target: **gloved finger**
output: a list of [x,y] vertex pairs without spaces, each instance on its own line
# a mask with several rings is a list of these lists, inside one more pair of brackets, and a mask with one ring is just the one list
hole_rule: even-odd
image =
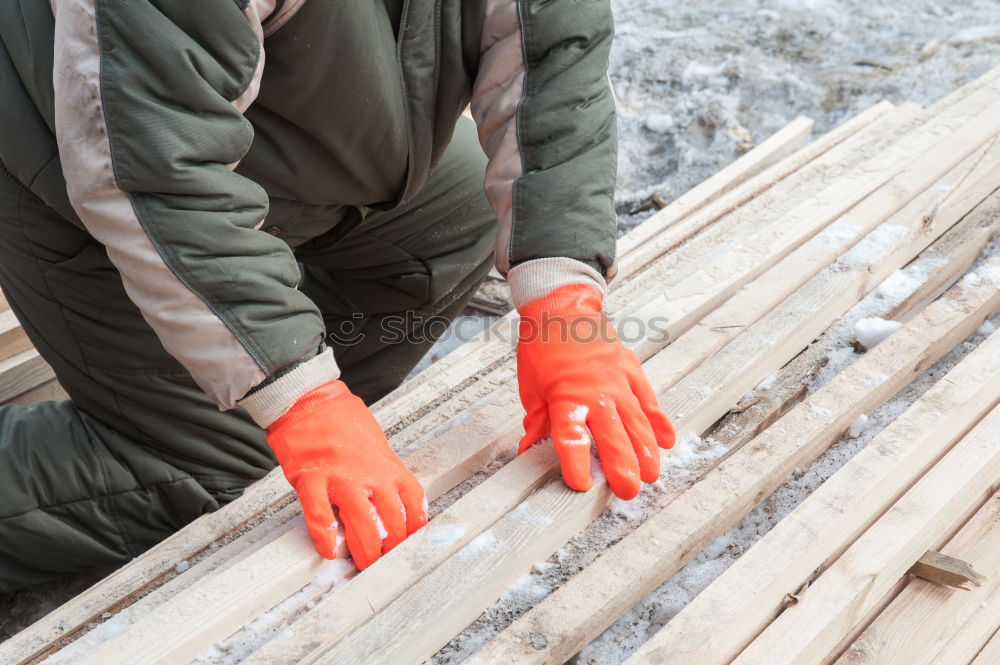
[[640,478],[643,482],[650,483],[654,482],[659,478],[660,468],[660,454],[652,427],[637,401],[633,399],[622,399],[617,402],[617,410],[623,426],[628,436],[638,461]]
[[658,446],[667,449],[672,448],[676,440],[675,430],[670,420],[660,408],[656,395],[646,376],[640,371],[638,375],[630,376],[630,387],[653,430]]
[[587,424],[595,440],[602,465],[610,487],[615,495],[624,500],[629,500],[637,495],[641,487],[638,459],[614,404],[608,404],[592,412],[587,419]]
[[348,547],[355,563],[363,571],[381,556],[382,548],[382,537],[379,532],[379,519],[374,506],[366,493],[355,491],[341,494],[333,498],[338,507]]
[[586,426],[587,407],[560,404],[550,406],[549,416],[554,447],[559,457],[563,479],[567,486],[578,491],[588,491],[592,486],[592,479],[590,474],[592,437]]
[[311,477],[307,476],[300,481],[296,488],[299,501],[302,507],[305,524],[319,554],[325,558],[332,559],[336,558],[336,542],[338,530],[338,525],[328,496],[326,479],[318,476]]
[[406,538],[407,534],[406,525],[406,510],[394,486],[384,488],[377,488],[371,498],[372,502],[384,528],[385,535],[379,534],[383,537],[381,553],[386,554]]
[[407,472],[399,481],[397,490],[406,514],[406,534],[410,535],[427,524],[428,517],[427,512],[427,503],[424,490],[420,483],[411,473]]
[[522,438],[518,450],[519,455],[536,443],[550,435],[550,430],[548,414],[548,408],[544,401],[538,400],[532,403],[524,418],[524,424],[525,434]]

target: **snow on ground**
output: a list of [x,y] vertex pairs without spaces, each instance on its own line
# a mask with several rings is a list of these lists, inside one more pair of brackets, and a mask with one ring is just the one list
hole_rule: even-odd
[[[610,72],[619,106],[619,184],[616,200],[623,233],[650,215],[652,211],[631,212],[655,192],[669,200],[677,197],[801,114],[814,118],[818,135],[883,99],[930,104],[1000,62],[1000,1],[978,0],[951,3],[911,0],[877,3],[864,0],[731,0],[706,2],[695,0],[612,0],[618,25]],[[892,419],[999,324],[1000,318],[989,323],[887,404],[873,412],[812,465],[795,473],[779,490],[572,660],[572,665],[617,665],[832,473],[869,442]],[[603,516],[546,562],[541,562],[427,665],[455,665],[646,518],[658,506],[685,487],[693,469],[709,464],[721,452],[711,439],[689,441],[665,462],[665,479],[632,502],[615,502]],[[854,327],[861,319],[885,317],[891,306],[920,283],[919,269],[907,269],[889,279],[815,343],[825,345],[829,361],[810,389],[814,389],[859,357]],[[80,578],[14,594],[0,594],[0,639],[9,636],[87,586],[91,580]],[[276,611],[202,656],[201,663],[236,663],[247,649],[290,628]],[[423,366],[438,359],[485,320],[467,316],[460,331],[432,350]],[[485,473],[444,496],[432,507],[438,512],[483,478]],[[756,390],[768,390],[773,377],[768,378]],[[508,455],[486,472],[509,460]]]
[[618,202],[622,233],[652,213],[626,214],[655,191],[669,201],[699,183],[802,113],[816,120],[816,132],[824,132],[883,99],[930,104],[1000,61],[1000,4],[995,0],[968,0],[958,3],[911,0],[872,2],[865,0],[680,0],[612,0],[618,28],[611,60],[611,76],[618,101],[620,142]]

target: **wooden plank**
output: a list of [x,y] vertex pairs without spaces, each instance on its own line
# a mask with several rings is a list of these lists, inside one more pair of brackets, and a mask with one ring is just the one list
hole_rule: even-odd
[[1000,472],[1000,443],[995,434],[1000,426],[1000,408],[996,408],[934,466],[883,516],[875,523],[799,597],[799,602],[787,608],[733,661],[733,665],[748,665],[755,663],[808,665],[825,661],[842,637],[850,633],[873,605],[887,592],[916,560],[953,524],[995,491],[993,485]]
[[[276,604],[275,596],[259,583],[248,585],[245,581],[258,572],[262,562],[270,562],[272,566],[295,566],[305,568],[310,574],[307,581],[321,572],[329,563],[308,554],[313,544],[300,524],[274,539],[248,557],[203,580],[196,586],[183,590],[161,607],[143,617],[126,635],[75,661],[81,664],[123,662],[136,663],[168,663],[187,662],[220,638],[232,633],[249,620]],[[555,453],[540,450],[524,457],[524,462],[516,468],[502,470],[464,497],[427,527],[405,540],[406,552],[416,552],[407,562],[414,566],[417,577],[430,571],[442,559],[473,539],[477,533],[468,526],[485,520],[487,526],[511,510],[555,474],[547,456]],[[364,619],[370,616],[369,604],[378,601],[376,595],[344,607],[344,613],[359,612]],[[157,640],[156,634],[168,625],[177,640]],[[403,552],[401,546],[386,556],[398,559]],[[342,590],[352,597],[355,586],[348,585]],[[145,643],[138,653],[131,651],[140,641]],[[203,609],[206,605],[218,609],[207,614]],[[290,556],[296,546],[299,550],[299,556]],[[368,569],[375,572],[384,566],[377,566]],[[336,624],[327,628],[336,631]]]
[[912,566],[908,573],[926,581],[939,585],[965,590],[970,590],[970,585],[981,586],[986,577],[974,569],[970,562],[938,552],[929,550]]
[[[539,518],[530,537],[523,530],[517,543],[496,542],[483,556],[454,556],[341,642],[315,659],[304,659],[301,663],[417,663],[434,653],[499,595],[496,588],[502,589],[525,571],[518,548],[530,541],[532,561],[543,560],[562,544],[561,534],[550,537],[548,527]],[[522,643],[512,642],[521,650],[510,662],[560,662],[569,656],[549,650],[554,641],[580,630],[579,617],[592,606],[615,615],[618,608],[592,604],[595,596],[604,596],[609,582],[605,576],[589,576],[585,584],[577,583],[579,575],[548,597],[543,604],[573,586],[577,593],[552,604],[568,618],[555,633],[532,630],[522,636]],[[806,322],[786,318],[784,325],[763,327],[777,344],[761,344],[732,376],[732,382],[745,385],[760,369],[770,373],[775,368],[759,355],[769,356],[776,366]],[[950,345],[941,342],[941,328],[948,328],[947,342],[962,339],[982,310],[965,302],[962,315],[955,311],[955,303],[949,302],[952,311],[944,317],[949,322],[941,326],[929,317],[919,336],[911,333],[899,336],[920,350],[929,346],[942,355]],[[598,476],[593,491],[569,495],[560,507],[544,505],[544,515],[554,524],[576,519],[578,503],[590,509],[597,494],[607,495],[605,482]],[[652,567],[639,566],[630,553],[643,546],[634,542],[628,547],[618,547],[597,561],[604,561],[604,573],[610,568],[621,578],[624,570],[632,580],[647,575]],[[916,364],[928,358],[919,352],[903,357],[898,347],[890,360],[878,366],[881,373],[895,377],[896,385],[906,384]],[[389,632],[402,616],[408,616],[408,628],[421,636],[420,640],[388,640]],[[732,400],[719,403],[710,396],[701,395],[701,408],[718,413],[728,407]],[[823,417],[822,434],[847,426],[850,421],[843,415],[831,421]],[[976,295],[1000,308],[1000,294],[982,287]],[[715,515],[715,506],[707,507],[702,498],[693,505],[701,519]],[[681,525],[688,525],[694,517],[671,521],[659,535],[666,537]],[[663,558],[665,547],[645,545],[646,554],[656,561]],[[469,663],[498,662],[481,653],[470,659]],[[716,356],[706,365],[731,363],[732,358]],[[885,386],[894,379],[889,379],[873,389],[889,395]],[[562,489],[560,482],[550,483],[545,489]],[[894,346],[888,340],[875,350]],[[535,652],[546,652],[537,661],[532,657]],[[782,423],[801,409],[797,408],[778,423]],[[625,540],[646,528],[654,518]],[[620,589],[614,589],[614,597],[620,597]],[[682,428],[685,419],[693,416],[679,417]],[[490,586],[480,586],[488,577]]]
[[[911,216],[911,219],[918,220],[920,219],[921,215],[914,215],[916,216]],[[897,260],[901,263],[905,262],[906,258],[902,258]],[[669,347],[668,351],[672,351],[674,348],[674,346],[670,346],[672,347]],[[655,372],[651,375],[654,376],[658,376]],[[968,201],[966,205],[970,205],[968,203]],[[886,274],[884,271],[882,274]],[[687,409],[685,409],[685,412],[687,412]],[[666,351],[663,353],[667,353]],[[649,367],[649,365],[646,366]]]
[[[316,658],[304,662],[337,663],[341,665],[415,664],[422,662],[483,610],[483,598],[496,599],[511,583],[511,570],[527,571],[534,562],[552,555],[552,541],[565,542],[604,510],[609,498],[606,488],[582,494],[574,492],[561,483],[549,483],[450,558],[403,592],[399,598],[343,641]],[[392,625],[398,637],[399,626],[406,626],[409,634],[420,639],[386,639]],[[547,447],[532,452],[534,458],[548,452],[547,467],[555,462],[555,453]],[[538,526],[545,525],[548,538],[537,539]],[[549,521],[555,513],[561,519]]]
[[[95,615],[104,612],[100,610],[100,603],[105,602],[102,598],[113,598],[115,594],[105,594],[102,592],[100,596],[94,599],[96,601],[90,606],[94,609],[92,614],[86,614],[91,609],[87,607],[81,607],[81,611],[77,612],[77,616],[86,615],[87,620],[92,620]],[[151,573],[158,567],[166,564],[170,560],[157,557],[154,559],[148,559],[152,562],[142,571],[137,571],[135,576],[140,579],[143,577],[149,577]],[[276,474],[272,474],[273,478],[270,479],[268,483],[272,490],[270,493],[272,497],[276,496],[279,492],[287,492],[286,488],[287,486],[282,478]],[[197,538],[188,538],[186,544],[174,543],[175,547],[175,552],[178,550],[182,551],[185,545],[189,547],[193,544],[197,544],[199,542]],[[44,628],[56,631],[66,630],[62,627],[66,624],[63,620],[58,623],[50,623],[49,626],[39,627],[40,629]],[[255,488],[251,488],[241,501],[245,507],[248,503],[248,499],[253,500],[254,490],[262,485],[259,482]],[[200,538],[204,538],[206,533],[214,525],[210,524],[200,525],[195,526],[201,533]],[[262,505],[266,505],[266,502],[258,500],[249,505],[257,509]],[[435,496],[435,493],[441,491],[440,489],[431,487],[430,492],[431,496]],[[505,415],[504,422],[510,421],[509,417]],[[481,434],[493,434],[493,432],[487,431]],[[193,527],[189,527],[184,531],[189,531]],[[147,554],[144,558],[145,560],[151,555]],[[214,517],[219,517],[219,513],[216,513]],[[515,414],[515,421],[519,419]],[[470,428],[466,428],[466,434]],[[154,550],[153,554],[159,554]],[[2,647],[0,647],[0,652],[2,652]],[[208,529],[203,527],[209,527]]]
[[[128,564],[108,575],[89,589],[75,597],[28,628],[0,644],[0,661],[21,664],[35,663],[65,645],[90,626],[99,623],[122,608],[175,578],[177,562],[197,560],[228,540],[236,538],[263,522],[294,499],[287,490],[287,482],[283,487],[278,483],[263,484],[259,482],[254,485],[258,491],[228,505],[238,508],[230,511],[225,509],[204,515]],[[281,480],[280,469],[276,469],[268,476]]]
[[985,244],[999,231],[997,223],[997,214],[979,214],[972,215],[962,223],[949,230],[935,245],[936,256],[928,256],[926,262],[929,268],[937,273],[943,272],[947,274],[936,280],[928,280],[916,288],[913,293],[898,304],[884,317],[888,320],[899,320],[905,317],[905,313],[923,309],[967,272],[979,257]]
[[42,384],[55,378],[54,372],[35,350],[31,349],[15,355],[5,360],[0,361],[0,403],[5,402]]
[[33,348],[31,344],[12,311],[8,310],[0,310],[0,360],[5,360],[15,355]]
[[[696,235],[665,252],[656,256],[628,280],[616,279],[605,303],[605,309],[618,315],[627,314],[636,304],[646,301],[650,290],[667,290],[694,272],[709,258],[739,245],[746,238],[781,220],[798,206],[807,203],[817,190],[821,191],[844,173],[859,169],[877,153],[891,148],[927,122],[928,114],[916,104],[907,101],[894,111],[812,161],[803,168],[771,186],[762,194],[726,214]],[[711,215],[716,206],[723,203],[722,199],[693,216]],[[745,184],[750,186],[756,179]],[[649,251],[643,246],[640,251]]]
[[[618,257],[622,257],[703,207],[709,203],[790,154],[805,141],[813,129],[814,121],[806,116],[798,116],[790,123],[726,167],[672,201],[660,212],[622,237],[617,244]],[[875,111],[857,117],[849,124],[848,131],[866,124],[877,114],[890,110],[884,103],[874,107]]]
[[[947,171],[934,171],[932,175],[920,172],[934,163],[941,165],[947,150],[959,144],[948,139],[902,172],[887,185],[853,208],[848,215],[857,224],[863,225],[863,221],[868,216],[884,219],[887,215],[898,211],[921,191],[925,190]],[[985,197],[994,187],[993,176],[988,169],[979,169],[974,179],[976,186],[960,190],[966,194],[945,199],[943,203],[951,209],[950,213],[930,222],[945,220],[945,225],[936,232],[941,233]],[[687,288],[675,288],[663,295],[666,316],[673,320],[681,319],[685,308],[684,299],[725,285],[721,270],[710,264],[698,276],[704,278]],[[913,220],[898,219],[896,224],[905,227],[916,236],[896,247],[907,256],[907,261],[930,242],[936,235],[925,236],[913,226]],[[737,259],[756,260],[759,254],[741,248],[736,256],[720,256],[720,263],[738,264]],[[713,389],[727,389],[725,377],[705,375],[703,387]],[[668,391],[666,398],[672,413],[688,413],[688,406],[672,398]],[[714,422],[703,417],[691,422],[693,434],[702,431]],[[964,128],[975,135],[985,128],[980,123],[986,119],[982,115]],[[661,360],[653,359],[647,371],[661,371]],[[989,164],[995,163],[997,152],[992,150]],[[953,158],[947,163],[952,166],[958,161]],[[679,437],[688,433],[678,429]],[[697,312],[701,317],[707,314],[701,310]],[[793,279],[793,275],[786,275],[786,279]],[[980,137],[990,135],[988,130]],[[662,356],[672,359],[677,356]],[[723,330],[715,334],[726,334]]]
[[[179,566],[179,571],[173,578],[131,604],[115,610],[104,618],[119,625],[129,625],[142,619],[153,611],[166,599],[186,588],[193,587],[210,574],[234,565],[248,556],[259,547],[265,546],[301,522],[301,513],[296,504],[290,504],[273,514],[266,529],[262,528],[252,530],[226,547],[228,558],[209,556],[196,561],[183,561]],[[44,661],[48,665],[75,664],[92,652],[100,644],[100,639],[91,639],[90,632],[59,650],[52,658]]]
[[[945,587],[920,579],[911,580],[887,608],[874,620],[837,661],[835,665],[926,665],[931,663],[968,621],[983,609],[981,605],[998,589],[998,576],[993,574],[985,586],[964,592]],[[942,550],[968,561],[972,565],[993,572],[1000,568],[1000,496],[993,496],[970,520]],[[980,640],[975,649],[983,644]]]
[[[728,663],[763,629],[782,607],[785,596],[804,586],[818,569],[836,557],[902,495],[904,491],[1000,399],[1000,336],[993,336],[939,382],[799,506],[692,601],[628,660],[629,665],[652,663],[667,665],[701,665]],[[794,441],[785,440],[782,447],[768,452],[768,457],[786,455]],[[761,470],[770,472],[770,466],[760,465]]]
[[[981,149],[936,181],[933,187],[920,187],[910,191],[921,192],[904,206],[899,206],[897,193],[888,188],[876,192],[788,256],[763,275],[739,291],[726,303],[697,322],[691,329],[670,343],[676,353],[661,355],[655,362],[659,368],[666,362],[674,363],[672,371],[677,375],[686,374],[690,365],[700,363],[699,349],[716,350],[777,305],[793,290],[803,284],[817,272],[816,264],[825,267],[891,216],[902,227],[909,223],[912,229],[913,215],[922,218],[927,238],[933,238],[956,223],[998,186],[995,180],[996,169],[1000,167],[1000,146],[989,150]],[[961,224],[955,229],[963,229],[961,239],[971,244],[987,230],[996,229],[995,217],[979,213],[977,223]],[[650,321],[656,313],[666,311],[665,299],[673,297],[669,295],[654,299],[632,315]],[[657,349],[652,340],[643,339],[632,347],[641,355],[654,353]],[[952,247],[943,245],[935,251],[948,252]],[[705,345],[705,338],[716,340],[715,345]],[[953,243],[954,236],[949,229],[948,240]],[[914,305],[920,301],[909,300]]]
[[970,665],[997,665],[1000,661],[1000,632],[996,632],[986,645],[982,649]]
[[[993,589],[975,604],[967,604],[967,608],[972,610],[972,614],[938,652],[935,658],[929,661],[929,665],[966,665],[980,657],[980,652],[988,646],[988,642],[1000,628],[1000,586],[997,582],[996,568],[994,566],[990,580]],[[994,548],[998,547],[994,536]],[[981,590],[977,589],[971,593],[975,594]],[[962,593],[963,597],[970,594]]]
[[[330,617],[318,617],[311,612],[295,624],[291,638],[278,638],[253,654],[245,663],[284,663],[313,661],[329,648],[329,644],[313,643],[313,653],[302,653],[302,644],[297,636],[308,630],[304,621],[310,621],[315,628],[313,638],[329,639],[345,632],[339,624],[346,616],[360,614],[349,609],[357,606],[349,601],[364,599],[376,608],[381,608],[381,599],[392,586],[398,591],[410,587],[397,577],[405,573],[408,567],[397,559],[393,575],[377,577],[370,574],[389,570],[378,566],[372,567],[337,594],[336,604],[344,610],[336,614],[338,625],[331,625]],[[492,543],[494,539],[505,543],[512,539],[507,535],[511,531],[520,532],[523,539],[511,546],[521,560],[521,567],[528,567],[532,561],[548,556],[547,548],[537,548],[537,539],[524,537],[517,527],[539,520],[548,522],[543,513],[527,505],[544,505],[549,502],[533,498],[488,532],[484,539]],[[404,647],[404,652],[379,653],[376,661],[369,660],[369,655],[358,654],[352,644],[346,643],[324,657],[324,662],[331,660],[353,663],[384,662],[399,663],[418,662],[424,657],[411,653],[410,647]],[[445,582],[461,571],[467,574],[467,558],[476,558],[484,543],[470,545],[474,552],[465,551],[445,562],[435,575]],[[407,592],[408,599],[426,603],[427,593],[441,593],[439,584],[418,581],[416,590]],[[536,447],[522,457],[533,456],[536,462],[544,458],[548,468],[553,469],[554,458],[549,447]],[[452,592],[440,594],[442,598],[458,599],[460,605],[468,605],[462,599],[469,593],[462,580],[451,585]],[[402,607],[394,605],[389,611],[393,618],[387,619],[380,613],[380,620],[390,624],[401,617],[410,616],[411,608],[407,607],[405,598]],[[477,592],[480,584],[489,579],[493,590],[488,592],[498,596],[506,586],[498,582],[488,573],[482,577],[477,577]],[[455,630],[451,628],[435,628],[435,639],[447,639]],[[501,565],[479,561],[480,572],[496,570]],[[426,565],[426,556],[418,554],[409,562],[414,565]],[[544,491],[567,492],[559,483],[547,485]],[[735,446],[742,445],[740,433],[729,437],[729,443]],[[574,527],[587,521],[573,511]],[[450,616],[456,612],[448,607],[445,612]],[[561,538],[565,539],[572,529],[567,529]],[[514,465],[508,465],[503,471],[510,471]],[[395,550],[384,561],[392,560]],[[759,418],[767,418],[769,414],[761,413]],[[359,582],[366,582],[365,586],[354,586]],[[606,495],[597,505],[603,505]],[[470,608],[466,613],[479,611]],[[586,519],[598,512],[592,511]],[[580,496],[570,493],[570,497]],[[775,405],[776,410],[782,407]]]
[[[923,368],[922,355],[929,350],[917,337],[923,333],[906,330],[899,339],[906,358],[892,357],[888,348],[877,347],[763,434],[752,445],[736,453],[702,481],[539,604],[488,645],[479,656],[479,663],[515,663],[556,662],[569,657],[743,516],[791,472],[817,455],[846,429],[860,413],[868,412],[908,382],[915,368]],[[932,348],[932,358],[939,356],[974,329],[982,317],[996,310],[996,295],[985,288],[979,295],[988,304],[965,315],[963,326]],[[875,372],[896,377],[891,382],[868,386],[871,381],[865,373],[875,363],[890,365],[908,361],[904,372]],[[912,327],[924,329],[955,301],[965,298],[960,290],[942,304],[925,311]],[[544,635],[547,646],[543,650],[526,649],[524,639],[534,633]],[[713,505],[713,511],[700,510],[700,505]]]
[[[371,617],[371,611],[384,608],[404,590],[412,585],[453,551],[469,542],[477,531],[468,527],[477,520],[491,524],[503,514],[496,511],[495,501],[499,493],[492,487],[494,478],[477,487],[432,522],[428,529],[415,535],[341,590],[323,600],[312,610],[296,621],[290,638],[276,637],[244,661],[244,665],[280,665],[310,661]],[[799,399],[800,393],[792,387],[793,383],[801,384],[801,376],[820,362],[817,354],[801,354],[787,371],[787,380],[777,382],[774,398],[751,413],[743,413],[726,419],[725,431],[713,433],[713,437],[727,449],[737,449],[781,415],[788,405]],[[493,478],[513,472],[522,485],[524,478],[531,475],[543,483],[542,472],[552,478],[556,473],[555,466],[539,467],[537,462],[549,462],[547,456],[532,462],[528,473],[522,468],[504,467]],[[442,553],[440,545],[432,554],[420,539],[425,536],[433,540],[443,540],[438,534],[448,533],[456,524],[462,525],[463,536]],[[466,502],[470,502],[469,517],[462,517],[454,513]],[[784,384],[789,390],[779,390]]]
[[61,401],[70,399],[68,395],[56,379],[53,379],[14,397],[7,401],[24,406],[28,406],[38,401],[50,400],[55,401]]

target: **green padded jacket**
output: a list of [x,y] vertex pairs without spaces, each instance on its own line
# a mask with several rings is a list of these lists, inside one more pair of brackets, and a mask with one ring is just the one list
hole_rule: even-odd
[[[105,246],[131,297],[164,345],[224,410],[240,403],[265,427],[299,396],[340,374],[330,353],[320,353],[325,332],[317,307],[296,289],[299,270],[289,243],[264,231],[275,223],[268,206],[273,199],[388,209],[406,201],[420,189],[448,143],[459,116],[470,103],[489,162],[484,189],[498,219],[496,264],[510,281],[517,305],[560,285],[579,281],[603,286],[614,270],[614,190],[616,155],[614,104],[606,74],[613,26],[609,0],[31,0],[11,0],[0,5],[0,161],[35,194]],[[316,236],[327,229],[307,229],[298,236]]]

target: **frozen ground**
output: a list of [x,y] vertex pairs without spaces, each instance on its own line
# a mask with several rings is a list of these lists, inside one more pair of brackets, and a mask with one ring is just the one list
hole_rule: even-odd
[[618,25],[610,72],[618,102],[621,143],[617,203],[624,231],[651,213],[627,214],[655,191],[669,201],[700,182],[801,113],[815,119],[817,132],[823,132],[884,98],[897,103],[909,99],[926,106],[1000,61],[1000,3],[996,0],[965,0],[955,3],[908,0],[873,2],[869,0],[682,0],[612,0]]
[[[610,67],[620,112],[620,181],[617,201],[623,232],[652,213],[629,214],[654,192],[670,200],[701,181],[801,113],[816,119],[816,132],[824,131],[882,99],[930,103],[1000,62],[1000,0],[968,0],[952,4],[921,1],[793,0],[702,2],[695,0],[613,0],[619,28]],[[975,336],[928,372],[927,376],[877,412],[857,438],[845,437],[815,464],[797,473],[773,496],[571,661],[575,665],[616,665],[782,517],[880,430],[886,422],[928,386],[929,377],[941,374],[983,337]],[[429,664],[454,665],[538,601],[559,583],[636,525],[655,502],[678,490],[670,481],[649,494],[644,504],[618,504],[549,562],[542,562]],[[86,586],[86,580],[75,580],[17,594],[0,594],[0,640]],[[821,342],[829,345],[832,367],[842,367],[857,357],[851,346],[857,319],[879,316],[878,299],[870,299],[864,307],[854,310]],[[691,447],[685,463],[704,464],[715,452],[711,440]]]

